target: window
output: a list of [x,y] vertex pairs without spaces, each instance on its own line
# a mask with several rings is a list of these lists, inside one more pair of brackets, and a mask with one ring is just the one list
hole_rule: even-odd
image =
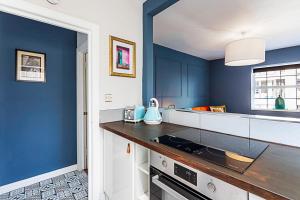
[[300,64],[298,65],[292,65],[282,66],[263,68],[257,68],[253,70],[253,74],[252,109],[265,110],[275,110],[275,99],[280,95],[284,98],[286,107],[286,109],[294,111],[299,110],[300,112]]

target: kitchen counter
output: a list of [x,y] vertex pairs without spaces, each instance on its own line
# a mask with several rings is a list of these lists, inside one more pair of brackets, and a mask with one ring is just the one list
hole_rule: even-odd
[[[218,112],[202,111],[198,111],[187,109],[175,109],[176,111],[183,112],[188,112],[201,114],[202,113],[216,115],[227,116],[225,115],[235,116],[243,118],[254,119],[265,120],[274,121],[285,122],[296,123],[300,123],[300,118],[284,117],[273,116],[259,115],[244,114],[238,113],[232,113],[224,112],[226,113]],[[278,111],[273,111],[276,112],[284,112],[280,110],[276,110]],[[299,113],[300,113],[299,111],[293,111]],[[285,112],[287,112],[286,110]]]
[[104,129],[107,130],[143,146],[201,171],[238,187],[269,200],[278,199],[300,199],[300,149],[288,146],[270,143],[269,147],[261,155],[247,170],[244,174],[241,174],[231,170],[206,161],[194,155],[151,141],[153,138],[167,134],[171,134],[177,132],[183,132],[200,131],[197,129],[173,124],[165,123],[158,125],[152,126],[141,123],[136,124],[126,123],[122,121],[116,121],[118,122],[103,123],[99,125]]

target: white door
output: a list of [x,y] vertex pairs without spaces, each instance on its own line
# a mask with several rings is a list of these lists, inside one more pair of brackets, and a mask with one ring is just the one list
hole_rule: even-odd
[[87,75],[88,57],[88,52],[84,53],[83,66],[83,108],[84,120],[83,124],[84,142],[84,169],[88,169],[88,140],[87,119],[88,115],[87,108]]
[[134,161],[134,144],[128,140],[119,136],[108,131],[104,130],[104,189],[105,195],[107,200],[133,200],[134,196]]

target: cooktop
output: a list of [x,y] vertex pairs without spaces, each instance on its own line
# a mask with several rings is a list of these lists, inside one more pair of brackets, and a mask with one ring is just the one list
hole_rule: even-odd
[[213,163],[222,166],[240,173],[244,173],[247,169],[265,150],[268,146],[268,144],[263,142],[250,139],[223,134],[204,130],[195,131],[195,129],[191,129],[191,131],[180,132],[176,132],[171,135],[164,135],[156,138],[152,141],[169,146],[196,156]]

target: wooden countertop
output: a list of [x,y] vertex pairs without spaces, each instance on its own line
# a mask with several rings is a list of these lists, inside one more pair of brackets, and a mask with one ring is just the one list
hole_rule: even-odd
[[262,154],[247,170],[244,174],[240,174],[229,169],[208,162],[198,157],[170,147],[150,141],[155,137],[180,131],[191,130],[189,129],[198,130],[193,128],[173,124],[165,123],[158,125],[152,126],[141,123],[136,124],[126,123],[122,121],[118,121],[116,122],[103,123],[99,125],[104,129],[107,130],[143,146],[201,171],[238,187],[269,200],[288,199],[300,200],[300,149],[292,147],[270,143],[269,147]]

